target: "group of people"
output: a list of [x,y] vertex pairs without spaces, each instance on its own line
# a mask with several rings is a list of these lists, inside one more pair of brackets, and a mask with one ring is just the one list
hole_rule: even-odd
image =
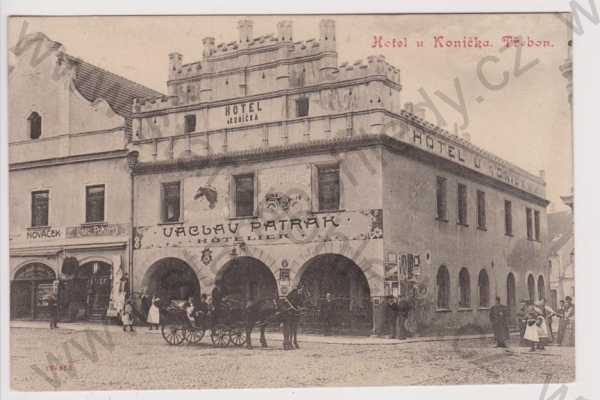
[[[543,298],[536,302],[528,300],[522,301],[522,307],[517,314],[520,332],[521,344],[530,347],[530,351],[544,350],[546,345],[551,343],[564,346],[574,346],[574,305],[571,297],[567,296],[560,304],[560,308],[556,311],[547,305]],[[500,298],[496,298],[496,303],[490,310],[490,319],[498,347],[506,347],[506,343],[509,338],[509,328],[511,316],[509,308],[500,302]],[[558,330],[556,336],[553,327],[555,320],[558,320]]]
[[[561,300],[559,309],[555,311],[546,304],[544,299],[539,300],[538,302],[524,301],[521,309],[517,315],[519,322],[520,332],[522,341],[530,347],[530,351],[543,350],[547,344],[552,343],[564,346],[574,346],[574,321],[575,311],[571,296],[567,296],[562,302]],[[553,327],[553,321],[558,318],[558,330],[555,335]]]

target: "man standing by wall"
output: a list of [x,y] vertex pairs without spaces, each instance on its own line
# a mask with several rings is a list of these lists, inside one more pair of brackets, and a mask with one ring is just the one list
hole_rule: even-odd
[[510,313],[508,307],[501,304],[501,300],[500,297],[496,297],[496,303],[490,310],[490,320],[492,324],[497,345],[496,347],[507,347],[506,342],[509,338],[509,333],[508,322]]

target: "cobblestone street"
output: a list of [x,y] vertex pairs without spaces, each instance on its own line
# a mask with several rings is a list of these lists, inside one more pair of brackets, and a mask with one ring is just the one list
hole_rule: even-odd
[[[491,338],[443,341],[384,344],[339,344],[318,342],[318,336],[300,343],[302,348],[294,351],[282,351],[280,341],[270,340],[268,349],[213,348],[209,338],[204,338],[202,345],[168,346],[159,334],[148,334],[146,328],[140,328],[134,333],[125,333],[113,327],[107,331],[100,329],[79,331],[64,329],[53,330],[11,327],[11,381],[13,390],[74,390],[179,389],[344,386],[530,383],[543,383],[550,374],[553,382],[570,382],[575,380],[575,349],[550,346],[543,352],[530,353],[527,348],[514,346],[506,350],[495,348]],[[52,353],[57,357],[49,362],[46,353]],[[253,340],[258,345],[258,334],[254,333]],[[69,366],[68,354],[74,362]],[[96,350],[90,347],[90,338]],[[267,338],[278,337],[274,333]]]

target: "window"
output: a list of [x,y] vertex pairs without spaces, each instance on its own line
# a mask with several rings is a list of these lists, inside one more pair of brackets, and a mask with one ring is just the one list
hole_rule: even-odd
[[86,223],[97,222],[103,222],[105,218],[105,185],[95,185],[93,186],[86,186]]
[[479,307],[489,307],[490,294],[489,289],[489,278],[487,273],[485,269],[482,269],[479,274],[478,282],[479,292]]
[[462,268],[459,273],[459,307],[466,308],[471,306],[471,298],[470,277],[467,268]]
[[255,212],[254,199],[255,195],[254,178],[254,174],[238,175],[234,177],[235,193],[234,197],[235,205],[235,216],[240,217],[244,217],[253,216]]
[[31,225],[33,227],[44,226],[48,226],[49,202],[49,191],[36,191],[31,193],[31,214],[32,212]]
[[447,221],[447,179],[443,177],[437,177],[436,192],[436,201],[437,219]]
[[535,280],[533,276],[533,275],[530,274],[527,279],[527,285],[529,300],[532,302],[536,301],[535,300]]
[[196,115],[194,114],[188,114],[190,115],[185,115],[184,120],[184,133],[190,133],[195,131],[196,129]]
[[162,222],[176,222],[180,221],[180,182],[171,182],[167,183],[162,183]]
[[296,116],[299,117],[303,117],[308,116],[309,110],[309,99],[306,97],[299,97],[301,98],[296,99]]
[[532,209],[528,208],[526,208],[526,214],[527,234],[527,239],[532,240],[533,240],[533,214]]
[[486,229],[486,205],[485,192],[477,190],[477,220],[478,228],[481,229]]
[[448,271],[445,266],[441,266],[438,271],[436,280],[437,290],[437,309],[449,309],[450,287],[450,280]]
[[458,213],[458,223],[466,226],[468,221],[467,220],[467,190],[466,185],[459,183],[457,193],[458,201],[457,199]]
[[505,225],[505,234],[511,237],[513,232],[512,227],[512,205],[511,201],[507,200],[506,199],[504,203]]
[[535,212],[534,210],[534,239],[537,241],[541,240],[540,239],[540,212],[536,210]]
[[538,300],[546,299],[545,296],[545,283],[543,275],[540,275],[538,278],[537,287],[538,285]]
[[29,128],[29,135],[31,139],[37,139],[41,136],[42,130],[42,117],[35,111],[30,114],[28,118]]
[[318,167],[318,191],[319,211],[323,211],[338,210],[340,206],[340,191],[339,168],[338,166],[331,166],[327,167]]

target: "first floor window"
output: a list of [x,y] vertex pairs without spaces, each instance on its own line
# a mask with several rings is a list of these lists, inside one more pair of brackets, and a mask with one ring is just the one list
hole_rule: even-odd
[[534,210],[534,239],[538,241],[540,240],[540,212],[536,210],[535,212]]
[[478,228],[483,229],[487,228],[486,227],[486,203],[485,192],[481,191],[477,191],[477,220]]
[[532,240],[534,239],[533,232],[533,210],[530,208],[526,208],[526,223],[527,235],[527,239]]
[[92,186],[86,186],[86,223],[96,222],[100,222],[104,221],[105,217],[104,213],[105,211],[105,185],[96,185]]
[[467,225],[467,189],[466,185],[458,183],[457,191],[458,223],[462,225]]
[[234,176],[234,182],[235,190],[234,194],[235,206],[235,215],[238,217],[242,217],[253,216],[255,212],[255,195],[254,174],[247,174],[243,175]]
[[436,279],[437,293],[437,307],[440,309],[449,309],[450,287],[450,280],[448,271],[445,266],[441,266],[438,271]]
[[447,182],[446,178],[442,177],[437,177],[436,182],[436,204],[437,218],[440,220],[447,220]]
[[36,191],[31,193],[31,212],[32,216],[31,221],[31,227],[48,226],[49,202],[49,191]]
[[470,307],[471,305],[470,279],[468,271],[466,268],[462,268],[459,273],[459,292],[460,296],[459,301],[459,306],[464,308],[465,307]]
[[184,120],[184,133],[190,133],[195,132],[196,128],[196,115],[194,114],[188,114],[190,115],[185,115]]
[[171,182],[167,183],[162,183],[162,218],[163,222],[176,222],[180,221],[180,182]]
[[318,189],[319,211],[329,211],[338,210],[340,206],[340,190],[339,167],[337,166],[319,167],[318,170]]
[[505,200],[505,205],[504,209],[505,217],[505,234],[509,236],[512,236],[512,202],[508,200]]
[[306,97],[301,97],[296,100],[296,116],[299,117],[303,117],[308,116],[309,112],[309,99]]

